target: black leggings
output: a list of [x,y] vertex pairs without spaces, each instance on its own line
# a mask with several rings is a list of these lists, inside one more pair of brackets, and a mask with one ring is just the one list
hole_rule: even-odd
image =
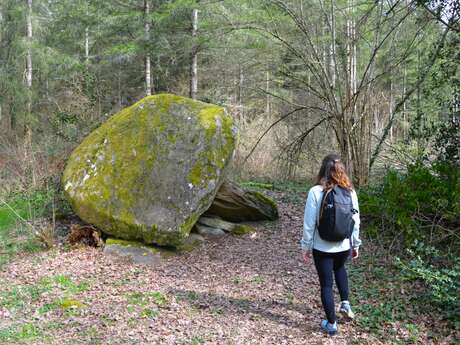
[[321,289],[321,298],[327,319],[330,323],[334,323],[336,319],[334,299],[333,288],[333,271],[334,273],[335,279],[340,295],[342,301],[348,300],[348,293],[349,295],[347,273],[345,267],[346,260],[350,254],[350,250],[334,253],[327,253],[313,249],[313,256],[315,265],[319,278]]

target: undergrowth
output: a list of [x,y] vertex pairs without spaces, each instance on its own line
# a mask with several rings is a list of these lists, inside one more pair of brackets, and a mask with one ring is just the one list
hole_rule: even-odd
[[[399,334],[403,333],[412,335],[404,340],[413,343],[420,343],[417,337],[419,320],[429,318],[436,321],[438,325],[427,333],[441,332],[453,334],[460,330],[460,262],[458,255],[460,251],[458,230],[460,229],[460,171],[456,163],[439,160],[428,165],[421,162],[408,166],[406,171],[389,170],[382,183],[360,190],[359,197],[361,213],[361,234],[380,245],[372,250],[372,255],[366,255],[366,244],[358,264],[352,266],[350,274],[355,285],[355,290],[357,310],[361,316],[358,320],[359,324],[366,329],[372,330],[391,341],[399,342]],[[404,327],[404,332],[393,332]],[[360,300],[366,300],[365,304],[359,304]]]
[[43,244],[39,239],[44,227],[36,224],[37,220],[45,217],[50,218],[53,212],[56,193],[54,189],[48,189],[12,194],[5,197],[0,197],[0,267],[11,260],[15,256],[21,253],[31,253],[43,249]]
[[[350,298],[356,314],[356,321],[360,328],[376,335],[387,344],[425,344],[428,339],[432,340],[441,337],[447,337],[456,332],[459,328],[458,322],[445,313],[445,307],[435,302],[427,292],[426,286],[418,279],[408,279],[407,273],[399,264],[397,258],[388,254],[384,247],[367,244],[362,251],[362,255],[349,266],[349,276],[351,292]],[[431,329],[427,328],[434,324],[438,325]]]

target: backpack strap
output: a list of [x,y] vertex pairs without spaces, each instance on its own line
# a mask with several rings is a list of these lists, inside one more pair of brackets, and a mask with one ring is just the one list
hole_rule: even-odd
[[320,213],[318,221],[319,224],[319,221],[322,217],[325,202],[328,195],[333,189],[334,188],[330,188],[329,190],[328,188],[324,194],[324,190],[321,204],[320,209]]

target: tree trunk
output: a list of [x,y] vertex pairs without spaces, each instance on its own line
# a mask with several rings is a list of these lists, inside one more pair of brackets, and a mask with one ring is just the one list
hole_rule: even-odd
[[151,71],[151,65],[150,54],[148,46],[147,46],[150,40],[150,19],[149,17],[150,13],[150,9],[149,0],[144,0],[144,26],[146,46],[145,47],[145,92],[148,97],[152,94]]
[[196,40],[197,36],[198,26],[198,10],[193,8],[192,15],[192,39],[193,41],[191,57],[190,76],[190,98],[195,99],[197,98],[198,84],[198,76],[197,72],[198,58],[198,49]]
[[[406,103],[407,102],[403,101],[402,109],[403,123],[403,140],[405,140],[407,136],[406,129]],[[403,85],[403,89],[402,96],[403,98],[406,93],[406,86],[407,72],[406,65],[404,65],[404,70]]]
[[88,66],[89,60],[89,29],[87,26],[85,29],[85,62]]
[[27,43],[26,66],[26,86],[30,89],[32,86],[32,54],[31,49],[32,37],[32,0],[27,0],[28,7],[27,18]]
[[336,63],[335,65],[336,59],[336,25],[335,16],[334,5],[334,1],[331,0],[331,31],[330,58],[330,72],[331,76],[332,88],[335,88],[336,82]]
[[270,93],[269,95],[270,89],[270,76],[269,67],[267,64],[266,77],[266,114],[269,115],[270,115]]
[[26,143],[31,143],[32,130],[30,124],[31,120],[32,104],[32,80],[33,76],[32,59],[32,41],[33,37],[32,28],[32,0],[27,0],[27,7],[26,30],[26,40],[27,44],[26,61],[26,81],[27,93],[26,116],[24,130],[25,133]]
[[238,99],[239,116],[239,120],[242,120],[244,117],[244,112],[243,95],[243,91],[244,75],[243,68],[240,64],[239,67],[239,72]]
[[417,76],[416,99],[416,118],[417,140],[417,150],[418,158],[420,157],[422,150],[421,140],[422,134],[422,120],[423,114],[421,108],[421,90],[420,73],[421,75],[420,68],[421,59],[420,56],[420,51],[418,48],[417,53]]
[[[369,176],[369,159],[370,131],[371,122],[369,118],[372,115],[370,107],[367,103],[369,97],[359,97],[358,90],[357,56],[356,35],[356,25],[354,17],[355,9],[355,0],[348,0],[347,21],[347,41],[346,50],[347,54],[346,71],[346,91],[345,108],[342,113],[340,123],[342,135],[340,142],[339,140],[342,159],[355,186],[361,186],[367,184]],[[369,88],[367,89],[360,86],[361,93],[369,93]]]
[[[388,119],[392,118],[391,117],[391,114],[393,107],[394,100],[393,91],[394,88],[392,80],[390,76],[390,87],[389,94],[390,92],[389,99],[389,106]],[[393,142],[393,126],[391,126],[390,129],[390,142]]]
[[[0,45],[2,45],[2,41],[3,37],[2,38],[3,22],[3,14],[1,6],[0,9]],[[1,100],[0,98],[0,131],[2,131],[3,114],[2,113],[2,105],[4,101],[3,96]]]

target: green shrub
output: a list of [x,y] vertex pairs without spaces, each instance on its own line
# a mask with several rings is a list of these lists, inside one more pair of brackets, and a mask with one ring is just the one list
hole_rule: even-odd
[[381,234],[388,237],[400,237],[406,244],[410,244],[417,240],[438,244],[445,243],[454,243],[453,238],[454,229],[458,229],[460,225],[460,169],[455,169],[445,162],[438,162],[429,167],[419,164],[408,167],[407,173],[401,173],[391,169],[385,177],[382,185],[372,187],[360,191],[360,198],[361,212],[370,226],[369,236],[377,236]]

